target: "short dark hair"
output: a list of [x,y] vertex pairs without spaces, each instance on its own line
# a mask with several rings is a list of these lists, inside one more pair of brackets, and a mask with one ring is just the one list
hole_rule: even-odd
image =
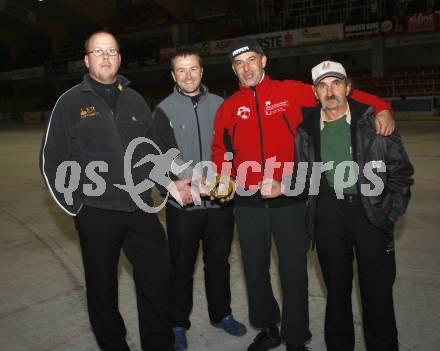
[[185,57],[193,55],[197,57],[199,62],[200,67],[203,67],[203,63],[202,59],[200,55],[197,51],[189,49],[183,48],[179,48],[181,49],[177,49],[176,53],[173,54],[170,59],[170,68],[172,72],[174,69],[174,61],[177,57],[181,57],[185,58]]
[[106,30],[100,30],[94,32],[87,37],[84,43],[84,47],[85,53],[88,53],[90,51],[89,44],[92,37],[99,34],[107,34],[111,36],[115,39],[117,47],[116,49],[120,50],[120,45],[119,41],[115,35],[111,32]]

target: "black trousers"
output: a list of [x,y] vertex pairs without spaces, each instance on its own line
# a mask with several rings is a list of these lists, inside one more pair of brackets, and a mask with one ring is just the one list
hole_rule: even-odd
[[328,197],[323,197],[318,200],[317,216],[317,252],[328,294],[327,301],[325,323],[325,338],[328,351],[352,351],[355,345],[351,295],[352,291],[353,269],[353,259],[356,254],[363,315],[363,326],[367,350],[372,351],[391,351],[398,350],[397,332],[394,311],[392,289],[396,274],[395,257],[393,238],[370,224],[365,216],[359,198],[340,200]]
[[202,241],[205,281],[205,287],[208,305],[209,318],[214,322],[218,322],[231,312],[230,272],[229,257],[233,233],[234,220],[231,206],[220,209],[205,209],[189,211],[176,208],[171,205],[167,205],[166,212],[167,231],[169,243],[171,264],[173,273],[172,312],[173,326],[183,326],[189,330],[190,324],[189,316],[193,306],[193,278],[195,262],[197,257],[200,241]]
[[112,211],[85,206],[75,218],[75,222],[79,235],[85,274],[89,318],[98,343],[101,349],[107,351],[124,351],[129,349],[125,339],[126,331],[118,306],[118,289],[117,272],[121,247],[133,267],[133,274],[136,290],[141,342],[143,350],[154,351],[173,350],[173,337],[171,332],[169,307],[170,299],[170,272],[169,257],[165,232],[156,215],[146,213],[142,211],[128,212]]
[[[257,328],[265,328],[275,325],[281,321],[281,336],[287,344],[301,345],[311,338],[309,328],[308,299],[307,253],[309,246],[309,240],[305,230],[305,201],[301,201],[291,206],[275,208],[261,208],[236,206],[235,213],[246,280],[249,308],[249,318],[252,325]],[[279,272],[281,284],[283,304],[282,309],[282,318],[280,318],[280,309],[273,293],[270,274],[271,249],[272,237],[277,248],[279,263]]]

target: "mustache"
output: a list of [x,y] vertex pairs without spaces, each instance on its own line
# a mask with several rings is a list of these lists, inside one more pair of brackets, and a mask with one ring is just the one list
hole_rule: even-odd
[[341,101],[340,97],[339,97],[335,95],[329,95],[331,96],[326,96],[325,99],[325,101],[328,101],[333,99],[340,103]]

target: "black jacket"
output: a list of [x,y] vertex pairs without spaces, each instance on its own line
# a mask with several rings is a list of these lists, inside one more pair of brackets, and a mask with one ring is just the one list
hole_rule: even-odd
[[[55,105],[43,140],[40,159],[40,167],[46,183],[57,204],[67,213],[74,216],[82,204],[105,209],[124,211],[132,211],[138,209],[129,193],[114,186],[114,184],[125,184],[124,171],[124,157],[126,149],[130,142],[137,137],[144,137],[153,138],[154,132],[150,110],[143,97],[128,86],[130,82],[124,76],[118,76],[119,97],[115,114],[100,96],[94,91],[90,81],[90,76],[86,74],[82,82],[61,95]],[[91,190],[96,189],[97,185],[85,172],[87,165],[94,161],[103,161],[108,165],[108,169],[93,169],[104,180],[105,189],[100,196],[88,196],[84,194],[84,185],[91,184]],[[64,183],[55,182],[59,165],[65,161],[73,161],[70,176],[70,183],[74,189],[72,193],[72,202],[65,196],[63,188],[68,185],[69,175]],[[146,155],[157,151],[149,144],[144,143],[135,148],[131,165]],[[133,181],[135,185],[144,180],[149,173],[148,164],[131,170]],[[145,203],[152,205],[150,190],[146,190],[140,196]],[[80,170],[79,179],[75,180],[75,176],[79,171],[72,171],[75,167]],[[60,171],[59,176],[64,173]]]
[[[391,235],[394,221],[405,212],[411,195],[410,187],[413,183],[412,177],[414,170],[412,165],[403,146],[400,135],[395,131],[391,136],[386,137],[376,134],[373,108],[350,99],[348,99],[351,115],[351,140],[353,152],[353,160],[359,165],[359,175],[357,185],[364,211],[370,223]],[[310,184],[312,166],[312,162],[321,162],[320,149],[320,114],[321,106],[303,109],[303,122],[298,126],[295,140],[296,146],[296,162],[308,162],[307,184]],[[361,190],[361,184],[369,185],[370,190],[376,187],[371,181],[372,177],[366,177],[363,171],[366,164],[374,161],[376,169],[373,173],[383,181],[384,188],[380,195],[374,196],[365,196]],[[315,233],[316,216],[316,206],[318,197],[323,195],[320,190],[320,195],[308,195],[307,210],[307,225],[310,236],[314,239]],[[386,172],[378,172],[376,168],[381,166],[381,160],[386,166]],[[321,184],[325,180],[325,176],[321,176]]]

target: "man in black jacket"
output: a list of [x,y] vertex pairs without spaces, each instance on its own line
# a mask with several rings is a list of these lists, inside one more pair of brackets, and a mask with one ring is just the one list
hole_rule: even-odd
[[[138,138],[154,138],[151,113],[143,98],[128,86],[130,81],[118,74],[121,59],[118,43],[113,35],[104,31],[93,33],[86,41],[84,61],[89,71],[84,77],[82,83],[65,92],[58,100],[53,110],[43,142],[41,157],[41,169],[49,190],[57,203],[65,212],[74,217],[80,240],[86,283],[89,318],[100,349],[108,351],[123,351],[130,350],[125,338],[126,330],[118,308],[118,291],[117,270],[121,247],[133,267],[133,274],[136,287],[140,334],[143,351],[174,351],[169,314],[170,272],[168,246],[164,230],[155,213],[142,211],[121,184],[125,184],[124,157],[131,142]],[[143,142],[132,152],[132,165],[146,155],[155,154],[151,144]],[[140,184],[148,173],[148,164],[131,169],[131,176],[134,184]],[[139,195],[139,200],[147,206],[153,206],[149,187]],[[191,199],[189,186],[177,182],[183,202]]]
[[[376,134],[372,108],[349,99],[351,84],[342,65],[336,62],[324,61],[312,69],[314,92],[322,106],[303,110],[304,121],[297,127],[296,146],[296,162],[307,162],[310,182],[307,219],[309,231],[316,244],[319,261],[328,293],[325,322],[325,338],[328,351],[352,351],[354,347],[354,332],[351,299],[354,255],[357,261],[363,313],[363,327],[368,351],[391,351],[398,350],[397,332],[394,312],[392,289],[396,274],[393,235],[394,222],[405,212],[410,197],[413,169],[397,132],[388,137]],[[322,162],[324,167],[313,167],[313,162]]]

